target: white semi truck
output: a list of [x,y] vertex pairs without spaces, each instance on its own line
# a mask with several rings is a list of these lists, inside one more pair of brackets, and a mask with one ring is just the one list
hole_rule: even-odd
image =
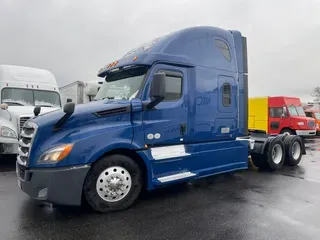
[[76,81],[71,83],[59,88],[59,89],[61,96],[62,105],[63,105],[68,102],[74,102],[75,104],[79,104],[91,102],[94,98],[99,90],[103,82],[101,81]]
[[19,135],[24,123],[30,118],[34,116],[35,105],[40,107],[40,115],[52,111],[56,110],[61,108],[61,98],[56,80],[52,73],[46,70],[21,66],[7,65],[0,65],[0,146],[0,157],[6,154],[16,154],[18,150]]

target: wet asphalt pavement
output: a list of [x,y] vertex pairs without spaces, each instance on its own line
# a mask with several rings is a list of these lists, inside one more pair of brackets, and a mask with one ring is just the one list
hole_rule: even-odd
[[143,194],[135,205],[126,211],[109,214],[98,214],[85,207],[80,208],[62,207],[55,208],[35,202],[17,188],[14,161],[7,160],[0,163],[0,240],[13,239],[29,240],[43,239],[47,240],[56,239],[90,239],[119,240],[184,239],[207,239],[238,239],[253,240],[266,239],[288,239],[292,240],[297,239],[307,240],[312,239],[320,239],[320,139],[307,141],[308,151],[299,166],[294,168],[286,167],[277,173],[261,172],[250,170],[217,176],[187,184],[179,185]]

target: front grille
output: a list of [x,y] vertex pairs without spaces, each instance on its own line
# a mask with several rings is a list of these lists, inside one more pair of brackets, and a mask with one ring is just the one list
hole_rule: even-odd
[[19,123],[20,125],[19,124],[20,128],[20,132],[21,132],[25,123],[26,122],[31,118],[29,117],[20,117]]
[[315,122],[313,121],[308,121],[308,127],[313,128],[315,127]]
[[19,164],[18,164],[16,169],[17,175],[20,179],[24,180],[25,178],[25,173],[26,167]]
[[32,144],[32,141],[36,133],[37,127],[37,125],[32,122],[27,122],[27,123],[23,125],[21,132],[19,141],[18,156],[18,162],[23,165],[26,166],[31,148]]

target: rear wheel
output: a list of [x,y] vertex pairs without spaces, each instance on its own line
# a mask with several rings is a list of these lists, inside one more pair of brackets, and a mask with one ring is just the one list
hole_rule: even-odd
[[257,154],[255,153],[251,154],[251,157],[253,162],[255,166],[261,169],[268,169],[274,171],[280,169],[283,165],[285,157],[285,150],[284,143],[281,139],[277,137],[270,140],[265,149],[263,154]]
[[295,166],[299,164],[301,160],[303,153],[303,143],[300,137],[296,136],[290,136],[286,138],[284,142],[285,144],[285,150],[286,156],[285,160],[286,164],[290,165],[291,166]]
[[281,139],[277,138],[274,138],[269,142],[267,152],[266,154],[267,158],[268,167],[273,171],[280,169],[283,165],[285,158],[285,147],[284,143]]
[[111,155],[100,160],[92,167],[87,176],[84,185],[84,196],[89,205],[96,211],[104,213],[123,210],[131,206],[137,198],[142,188],[142,180],[141,171],[137,163],[127,156],[119,155]]

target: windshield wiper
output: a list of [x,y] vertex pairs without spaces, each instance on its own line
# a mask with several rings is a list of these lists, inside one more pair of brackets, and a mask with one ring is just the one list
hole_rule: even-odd
[[12,104],[20,106],[25,106],[25,105],[19,102],[15,101],[3,101],[3,103],[7,103],[8,105]]
[[102,99],[102,100],[106,99],[110,99],[108,100],[113,99],[115,98],[113,97],[105,97],[103,98]]

